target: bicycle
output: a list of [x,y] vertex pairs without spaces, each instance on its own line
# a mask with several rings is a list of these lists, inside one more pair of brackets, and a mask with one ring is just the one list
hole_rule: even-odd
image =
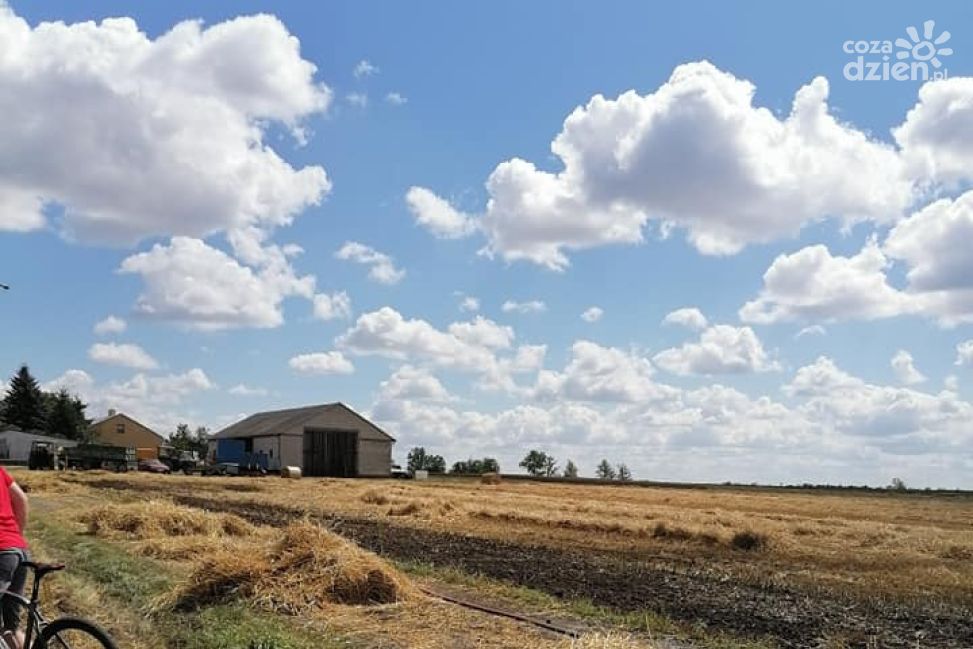
[[[30,598],[8,591],[0,591],[0,598],[10,598],[27,612],[27,626],[25,632],[24,649],[117,649],[116,645],[107,633],[92,622],[76,617],[62,617],[49,621],[44,618],[40,610],[39,593],[41,580],[49,573],[65,570],[66,566],[62,563],[42,563],[24,560],[20,565],[33,571],[33,585]],[[0,647],[8,647],[0,639]]]

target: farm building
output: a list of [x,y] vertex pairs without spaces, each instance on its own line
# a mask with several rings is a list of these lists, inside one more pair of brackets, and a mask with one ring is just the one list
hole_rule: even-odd
[[256,413],[216,433],[210,440],[210,456],[214,455],[220,439],[244,440],[246,453],[265,453],[269,459],[269,467],[274,470],[284,466],[299,466],[305,476],[360,477],[379,477],[391,475],[391,450],[395,440],[375,425],[344,404],[331,403],[319,405]]
[[138,448],[154,448],[165,443],[165,439],[151,429],[123,413],[109,410],[107,416],[92,423],[89,429],[92,443]]
[[78,442],[57,437],[52,437],[36,433],[25,432],[18,429],[10,429],[0,430],[0,461],[15,463],[26,463],[28,459],[33,442],[50,442],[63,447],[76,446]]

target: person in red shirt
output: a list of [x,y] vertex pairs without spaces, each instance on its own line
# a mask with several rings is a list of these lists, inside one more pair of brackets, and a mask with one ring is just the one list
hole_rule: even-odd
[[[21,564],[28,559],[28,545],[23,535],[28,516],[28,501],[25,493],[4,468],[0,466],[0,589],[22,594],[25,586],[27,571]],[[9,646],[19,649],[23,646],[24,634],[18,630],[20,613],[18,604],[4,598],[0,603],[0,614],[2,614],[2,636]]]

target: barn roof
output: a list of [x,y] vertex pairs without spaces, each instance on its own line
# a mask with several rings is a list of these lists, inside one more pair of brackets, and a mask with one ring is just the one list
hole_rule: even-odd
[[217,432],[210,439],[243,438],[249,438],[280,434],[287,430],[291,430],[309,420],[326,413],[341,409],[346,410],[365,423],[373,427],[380,433],[392,441],[396,440],[372,422],[368,420],[348,406],[340,402],[331,403],[270,411],[258,412]]

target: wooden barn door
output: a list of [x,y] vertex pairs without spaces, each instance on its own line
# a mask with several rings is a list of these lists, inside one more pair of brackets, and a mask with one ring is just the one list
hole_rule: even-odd
[[357,473],[357,467],[358,435],[357,431],[324,429],[305,429],[303,455],[304,462],[303,473],[308,476],[329,477],[355,477]]

